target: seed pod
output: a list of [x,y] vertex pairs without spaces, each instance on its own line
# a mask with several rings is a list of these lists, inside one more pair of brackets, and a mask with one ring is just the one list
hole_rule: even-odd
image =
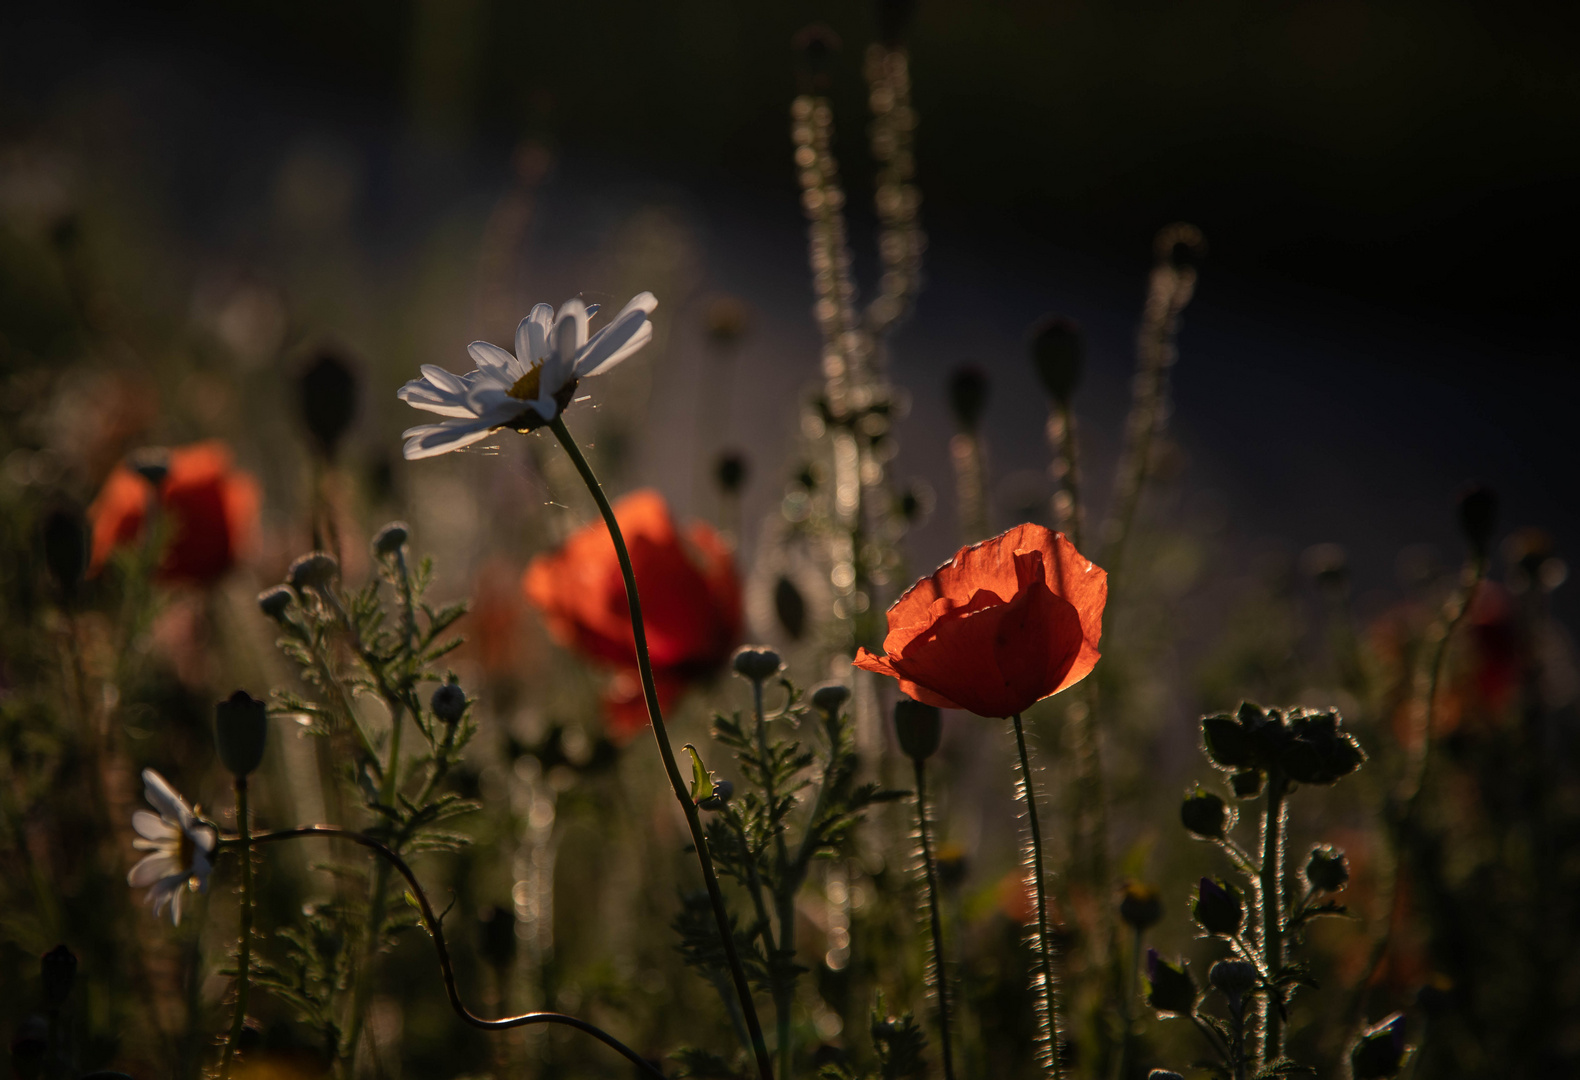
[[267,728],[267,706],[263,701],[254,699],[243,690],[237,690],[230,698],[216,705],[215,734],[217,749],[222,763],[236,778],[243,778],[256,770],[262,760],[266,744]]
[[810,698],[814,707],[831,717],[836,716],[851,696],[851,690],[841,682],[829,682],[820,685],[811,692]]
[[409,528],[404,522],[394,521],[385,525],[376,533],[372,543],[373,550],[379,557],[394,557],[405,545],[409,537]]
[[288,582],[298,590],[309,588],[320,589],[328,585],[339,572],[338,563],[332,555],[322,551],[313,551],[296,559],[291,565],[288,571]]
[[937,751],[941,737],[941,712],[937,707],[907,698],[901,698],[896,704],[894,710],[894,720],[898,741],[903,752],[917,762],[925,761]]
[[1232,1009],[1237,1013],[1241,1012],[1244,997],[1258,982],[1258,974],[1255,966],[1249,962],[1237,960],[1224,960],[1214,964],[1209,972],[1209,982],[1228,998]]
[[732,663],[734,671],[754,683],[760,683],[770,678],[782,668],[782,660],[778,653],[766,647],[756,646],[744,646],[735,653]]
[[313,439],[317,450],[324,458],[333,458],[340,442],[354,420],[357,409],[357,377],[351,365],[335,350],[326,348],[320,350],[301,372],[298,385],[302,419]]
[[948,387],[948,398],[955,420],[962,431],[973,434],[978,428],[989,396],[990,382],[986,372],[980,365],[968,364],[956,368],[950,376]]
[[295,593],[287,586],[281,585],[264,591],[258,595],[257,600],[260,610],[268,617],[278,622],[284,622],[287,611],[296,598]]
[[1049,316],[1040,321],[1033,327],[1029,337],[1029,349],[1032,362],[1048,394],[1059,404],[1068,404],[1081,381],[1083,375],[1085,350],[1084,337],[1078,324],[1067,318]]
[[430,698],[430,707],[436,717],[442,722],[448,725],[453,725],[459,722],[466,710],[468,704],[465,692],[453,679],[438,687]]
[[738,451],[727,451],[720,454],[715,463],[715,480],[721,491],[726,495],[737,495],[744,487],[749,471],[746,456]]

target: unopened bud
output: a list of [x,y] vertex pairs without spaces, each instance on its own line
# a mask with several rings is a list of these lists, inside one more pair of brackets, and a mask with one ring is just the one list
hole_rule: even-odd
[[1397,1075],[1403,1062],[1405,1050],[1404,1013],[1396,1013],[1361,1034],[1351,1052],[1351,1065],[1355,1080],[1383,1080]]
[[77,957],[62,943],[43,955],[41,959],[41,973],[45,1007],[51,1010],[60,1008],[68,997],[74,983],[78,964]]
[[409,535],[409,528],[404,522],[394,521],[383,526],[374,536],[372,546],[375,553],[381,557],[393,557],[406,545]]
[[1458,510],[1460,524],[1473,558],[1478,562],[1487,559],[1497,524],[1498,500],[1495,491],[1480,485],[1473,485],[1465,490],[1460,498]]
[[766,647],[758,646],[744,646],[735,653],[733,660],[733,669],[743,677],[755,683],[762,683],[778,672],[782,666],[782,660],[778,653]]
[[1209,982],[1229,999],[1230,1006],[1236,1014],[1242,1012],[1244,996],[1257,984],[1258,976],[1256,966],[1246,961],[1226,960],[1215,963],[1209,971]]
[[711,811],[718,811],[723,809],[733,796],[734,784],[725,778],[715,781],[711,794],[699,800],[698,805],[701,809]]
[[1126,881],[1119,909],[1120,917],[1128,925],[1138,931],[1143,931],[1159,922],[1163,915],[1163,907],[1160,893],[1156,888],[1133,881]]
[[340,441],[356,416],[358,390],[356,373],[348,362],[335,350],[326,348],[318,352],[302,371],[299,380],[300,403],[303,422],[312,436],[318,450],[326,459],[333,457]]
[[807,608],[805,600],[800,590],[790,578],[781,576],[775,584],[773,598],[775,613],[779,623],[791,640],[800,640],[805,633],[807,626]]
[[263,701],[254,699],[243,690],[237,690],[230,698],[216,705],[215,734],[217,749],[222,763],[236,777],[243,778],[257,769],[263,758],[267,733],[267,706]]
[[1314,847],[1305,870],[1305,875],[1309,884],[1315,889],[1330,892],[1335,892],[1343,889],[1349,879],[1349,871],[1344,853],[1330,846]]
[[851,690],[841,682],[829,682],[820,685],[811,691],[811,701],[814,707],[831,717],[836,717],[851,696]]
[[1231,779],[1232,790],[1237,798],[1244,799],[1254,798],[1260,794],[1263,788],[1264,776],[1260,770],[1252,768],[1235,773]]
[[941,712],[937,707],[907,698],[902,698],[895,704],[894,719],[897,738],[902,751],[916,762],[924,761],[938,750],[941,737]]
[[1183,1075],[1175,1071],[1163,1069],[1152,1069],[1148,1075],[1147,1080],[1184,1080]]
[[321,551],[314,551],[300,557],[291,564],[287,577],[290,584],[298,590],[307,589],[321,589],[327,586],[339,571],[338,563],[333,556]]
[[990,383],[986,371],[978,365],[969,364],[957,368],[950,376],[948,387],[949,402],[956,421],[961,430],[970,433],[975,432],[979,426],[989,395]]
[[1198,787],[1182,802],[1180,814],[1182,824],[1194,835],[1211,838],[1223,837],[1228,819],[1228,809],[1224,799],[1212,792]]
[[1243,920],[1243,903],[1236,890],[1225,882],[1216,882],[1204,876],[1199,883],[1198,898],[1193,910],[1196,921],[1210,933],[1231,937],[1238,933]]
[[257,600],[260,610],[268,617],[278,622],[284,622],[286,613],[295,600],[295,593],[288,586],[280,585],[264,591],[258,595]]
[[715,465],[715,479],[721,491],[727,495],[737,495],[745,485],[748,474],[748,464],[744,454],[738,451],[727,451],[719,455]]
[[1032,328],[1029,340],[1029,348],[1032,362],[1048,394],[1059,404],[1068,404],[1083,376],[1085,350],[1084,337],[1078,324],[1067,318],[1050,316],[1043,319]]
[[1147,1000],[1152,1007],[1160,1011],[1189,1016],[1194,1014],[1197,1000],[1197,988],[1184,962],[1177,967],[1166,962],[1154,948],[1147,951],[1147,968],[1150,990]]
[[466,694],[453,678],[436,689],[430,699],[430,707],[435,716],[443,723],[450,725],[458,723],[464,714],[468,704]]
[[74,599],[88,566],[88,530],[83,514],[74,507],[56,507],[45,516],[41,529],[41,542],[45,565],[62,598],[68,601]]
[[169,472],[169,452],[163,448],[154,447],[137,450],[128,456],[127,463],[130,468],[141,476],[157,489],[162,486]]

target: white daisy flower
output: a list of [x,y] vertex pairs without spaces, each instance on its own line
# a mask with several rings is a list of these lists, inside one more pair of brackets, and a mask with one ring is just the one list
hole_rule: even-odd
[[131,888],[149,887],[148,899],[158,917],[169,904],[173,923],[179,925],[182,893],[186,887],[201,892],[206,890],[207,880],[213,866],[218,837],[215,829],[202,823],[184,800],[163,777],[152,769],[144,769],[145,798],[159,813],[138,810],[133,816],[133,826],[140,837],[132,842],[138,850],[150,852],[129,871],[127,879]]
[[446,417],[442,422],[414,427],[404,432],[406,459],[426,458],[461,448],[481,440],[503,426],[525,432],[553,421],[570,402],[580,378],[601,374],[646,344],[653,334],[648,316],[658,302],[646,291],[633,298],[607,325],[589,338],[588,321],[598,308],[573,298],[556,312],[547,304],[536,305],[516,329],[515,354],[481,340],[467,347],[477,369],[461,377],[435,365],[422,365],[423,377],[404,384],[396,396],[414,407]]

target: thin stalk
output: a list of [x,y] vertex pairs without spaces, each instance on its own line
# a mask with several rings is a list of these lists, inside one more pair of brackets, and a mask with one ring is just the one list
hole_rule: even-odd
[[937,877],[930,843],[924,760],[916,757],[913,761],[915,773],[919,839],[921,847],[929,905],[930,927],[933,947],[934,987],[938,1000],[941,1055],[945,1080],[954,1080],[947,979]]
[[773,1080],[774,1072],[748,982],[738,954],[725,901],[717,879],[697,809],[688,792],[668,738],[657,695],[633,567],[616,516],[596,476],[563,421],[558,415],[549,426],[574,464],[598,506],[610,534],[619,561],[631,616],[633,637],[645,702],[666,774],[686,818],[749,1033],[761,1080]]
[[224,1050],[221,1071],[222,1080],[229,1078],[233,1058],[243,1031],[248,1002],[253,895],[247,778],[239,774],[235,779],[236,809],[241,870],[241,901],[239,915],[238,973],[237,977],[235,1011],[231,1027]]
[[1043,998],[1042,1016],[1046,1054],[1045,1069],[1056,1079],[1061,1076],[1059,1037],[1060,1026],[1057,1008],[1057,992],[1053,958],[1054,952],[1049,935],[1041,833],[1021,716],[1018,712],[1012,718],[1018,753],[1020,773],[1020,792],[1026,805],[1030,836],[1030,872],[1033,880],[1036,908],[1038,961],[1041,971]]
[[[590,1035],[619,1053],[638,1068],[642,1074],[664,1080],[664,1074],[649,1061],[614,1037],[591,1023],[563,1013],[541,1011],[497,1019],[487,1019],[472,1013],[461,1000],[455,980],[452,962],[440,920],[412,869],[399,854],[378,840],[366,835],[334,826],[314,825],[268,833],[252,837],[252,845],[319,836],[350,841],[374,851],[405,880],[418,904],[424,926],[434,941],[445,989],[452,1010],[469,1026],[483,1030],[501,1030],[540,1024],[558,1024],[571,1027]],[[239,838],[227,838],[220,842],[227,847],[239,844]]]
[[[768,942],[771,953],[776,951],[793,963],[795,918],[794,897],[799,884],[789,858],[783,830],[776,830],[775,841],[779,878],[779,889],[775,898],[775,913],[779,926],[777,951],[772,941]],[[787,1079],[791,1074],[793,984],[776,975],[773,989],[776,1017],[776,1048],[779,1061],[779,1076]],[[771,815],[777,811],[778,795],[774,782],[765,718],[763,680],[752,679],[756,740],[761,758],[764,781],[764,794]]]
[[1143,937],[1143,929],[1137,925],[1134,930],[1129,992],[1124,996],[1121,1013],[1124,1026],[1117,1076],[1117,1080],[1129,1080],[1130,1068],[1134,1038],[1134,1003],[1139,995],[1140,960]]
[[1268,777],[1268,801],[1262,829],[1263,856],[1260,874],[1262,901],[1264,971],[1269,984],[1263,1029],[1263,1061],[1272,1062],[1282,1056],[1282,993],[1271,985],[1283,965],[1284,924],[1283,919],[1283,870],[1284,842],[1287,825],[1287,779],[1275,768]]

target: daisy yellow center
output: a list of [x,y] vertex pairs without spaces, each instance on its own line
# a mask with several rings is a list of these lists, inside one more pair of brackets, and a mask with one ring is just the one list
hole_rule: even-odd
[[541,362],[535,362],[529,370],[515,382],[507,392],[510,396],[522,400],[535,400],[539,397],[541,374],[543,366]]

